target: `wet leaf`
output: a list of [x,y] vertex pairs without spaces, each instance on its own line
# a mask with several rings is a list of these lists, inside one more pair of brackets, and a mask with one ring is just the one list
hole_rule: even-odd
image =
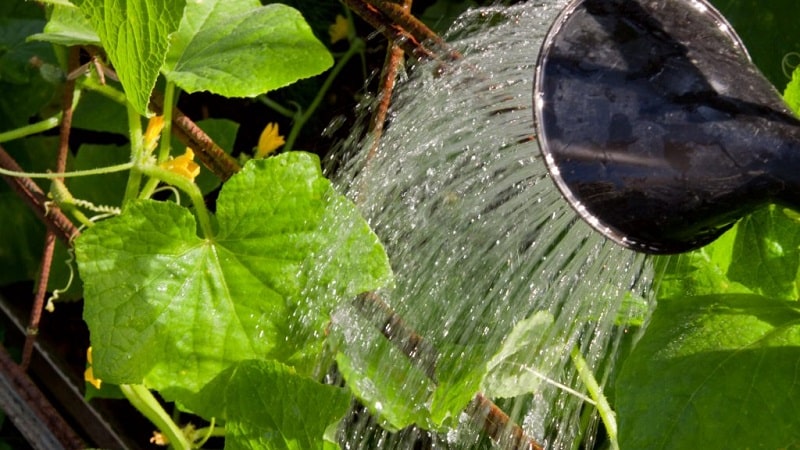
[[800,306],[796,303],[740,294],[682,298],[661,301],[644,336],[626,361],[617,383],[617,402],[621,448],[663,449],[730,448],[793,448],[800,440],[796,417],[800,412],[800,405],[797,401],[797,362],[800,358]]
[[398,430],[415,424],[424,428],[432,426],[429,410],[427,406],[436,387],[434,382],[426,375],[424,369],[414,365],[396,344],[386,339],[364,315],[348,306],[341,308],[334,313],[331,330],[332,342],[338,351],[336,358],[338,369],[345,379],[349,389],[388,430]]
[[185,4],[184,0],[161,1],[141,0],[118,1],[114,0],[75,0],[74,2],[88,19],[91,26],[96,32],[114,67],[131,105],[142,115],[150,116],[148,107],[150,96],[169,47],[169,35],[178,29]]
[[326,48],[313,34],[298,10],[279,4],[262,5],[256,0],[193,0],[188,2],[185,16],[173,41],[163,69],[166,77],[187,92],[207,91],[230,97],[252,97],[320,73],[332,66],[333,60]]
[[[543,375],[537,372],[535,367],[531,367],[531,354],[543,355],[542,351],[531,347],[533,343],[547,342],[546,336],[553,321],[553,317],[549,312],[541,311],[517,323],[508,336],[500,349],[488,363],[488,374],[483,383],[483,392],[489,397],[509,398],[533,392],[537,389],[542,380]],[[558,349],[551,348],[544,351],[554,352]]]
[[350,404],[350,396],[345,389],[321,384],[311,379],[300,376],[291,368],[273,361],[248,360],[237,363],[221,373],[188,402],[188,406],[195,412],[208,418],[214,417],[225,421],[225,449],[285,449],[300,450],[325,448],[324,436],[326,428],[343,417]]
[[257,358],[274,359],[296,367],[300,374],[310,374],[318,360],[331,310],[340,302],[387,283],[391,277],[388,261],[380,243],[351,203],[334,191],[329,181],[323,178],[316,156],[291,152],[272,158],[250,162],[224,185],[218,199],[216,219],[220,231],[211,239],[197,236],[197,224],[189,210],[170,202],[142,201],[132,204],[121,216],[99,223],[85,232],[76,242],[76,252],[85,292],[84,318],[91,332],[95,372],[98,377],[113,384],[146,382],[149,387],[163,391],[195,391],[235,361]]

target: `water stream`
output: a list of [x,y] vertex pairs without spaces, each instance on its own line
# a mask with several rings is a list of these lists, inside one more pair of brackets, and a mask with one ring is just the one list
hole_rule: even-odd
[[[576,448],[581,441],[590,447],[596,429],[602,428],[586,399],[564,387],[587,395],[569,352],[576,347],[607,390],[611,387],[608,377],[633,315],[645,318],[649,307],[651,272],[647,259],[607,241],[580,221],[549,179],[534,137],[531,106],[534,67],[542,40],[564,0],[541,0],[511,7],[478,9],[465,14],[445,37],[464,56],[459,62],[418,64],[398,87],[392,102],[391,119],[374,158],[367,160],[371,139],[354,137],[340,150],[337,183],[356,201],[386,246],[396,277],[396,285],[376,294],[437,352],[435,381],[404,361],[404,355],[354,311],[339,311],[332,326],[348,344],[350,365],[365,376],[355,380],[372,415],[398,414],[392,403],[412,405],[408,417],[424,417],[422,410],[448,402],[448,392],[463,392],[475,387],[495,393],[494,400],[531,436],[551,449]],[[375,424],[386,420],[365,420],[357,413],[343,440],[347,448],[409,448],[412,441],[434,448],[482,448],[488,441],[464,416],[450,418],[454,429],[435,435],[419,431],[391,435]],[[483,377],[493,358],[516,326],[528,338],[509,361],[518,371]]]

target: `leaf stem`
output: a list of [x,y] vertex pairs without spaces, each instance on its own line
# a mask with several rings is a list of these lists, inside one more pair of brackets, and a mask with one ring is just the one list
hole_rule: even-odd
[[196,211],[197,219],[204,237],[210,239],[214,237],[213,229],[211,225],[210,215],[205,203],[202,193],[197,185],[192,181],[178,174],[154,164],[143,164],[138,168],[142,173],[148,176],[153,177],[177,187],[188,195],[194,206]]
[[216,420],[213,416],[208,427],[195,430],[195,436],[203,436],[200,440],[195,443],[195,448],[200,448],[212,437],[223,437],[226,435],[224,427],[215,426]]
[[169,443],[173,448],[181,450],[189,450],[192,448],[191,444],[175,422],[174,423],[158,401],[153,395],[145,386],[140,384],[130,385],[123,384],[119,386],[121,390],[130,403],[148,419],[163,433],[167,436]]
[[268,107],[272,109],[276,112],[288,118],[294,118],[297,114],[296,112],[284,106],[278,102],[270,98],[266,94],[258,96],[258,100]]
[[601,419],[605,426],[611,449],[614,450],[619,450],[619,444],[617,438],[617,426],[615,414],[603,392],[601,387],[594,376],[588,364],[577,347],[573,347],[570,357],[577,370],[579,377],[587,388],[590,396],[594,401]]
[[134,162],[127,162],[116,165],[97,168],[59,173],[49,172],[29,172],[9,170],[0,168],[0,175],[18,178],[31,178],[50,179],[99,175],[129,170],[134,166]]
[[131,154],[131,160],[134,164],[130,171],[122,204],[123,209],[133,200],[137,198],[141,184],[142,172],[140,168],[145,158],[145,150],[143,141],[142,126],[140,116],[134,107],[130,102],[126,102],[130,134]]
[[59,113],[51,117],[38,122],[20,127],[15,129],[0,133],[0,143],[22,138],[52,129],[58,126],[61,120],[62,114],[60,111]]
[[127,99],[124,93],[106,84],[101,83],[93,77],[87,77],[83,83],[82,87],[98,93],[108,98],[117,103],[123,105],[127,105]]
[[[157,158],[158,163],[164,162],[169,158],[171,149],[172,125],[173,108],[175,100],[176,88],[175,84],[167,79],[165,90],[163,114],[164,124],[161,134],[159,152]],[[150,177],[139,195],[140,198],[150,198],[157,187],[160,180],[157,178]]]
[[350,59],[355,55],[361,52],[366,43],[361,39],[354,39],[350,44],[350,46],[346,53],[338,60],[336,64],[330,72],[314,99],[307,109],[303,112],[295,115],[295,120],[286,141],[284,148],[287,150],[294,150],[294,144],[299,133],[302,128],[319,106],[330,88],[333,82]]

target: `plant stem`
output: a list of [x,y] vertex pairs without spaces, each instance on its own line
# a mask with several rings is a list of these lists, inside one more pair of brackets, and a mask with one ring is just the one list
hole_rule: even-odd
[[52,129],[58,126],[61,120],[62,114],[60,111],[59,113],[51,117],[35,123],[4,132],[0,133],[0,143],[22,138]]
[[319,106],[334,81],[343,68],[352,57],[362,51],[365,44],[363,40],[359,39],[354,39],[350,44],[350,46],[346,53],[338,60],[326,79],[310,105],[302,114],[295,115],[295,121],[287,139],[284,148],[288,150],[294,150],[294,144],[299,133],[302,128]]
[[595,378],[588,364],[577,347],[574,347],[571,352],[571,358],[577,370],[579,377],[587,388],[590,396],[595,402],[599,415],[605,426],[610,444],[612,450],[619,450],[619,446],[617,438],[617,426],[615,414],[603,392],[601,387]]
[[0,168],[0,175],[18,178],[27,178],[52,179],[74,177],[79,177],[105,174],[129,170],[134,167],[134,162],[128,162],[110,166],[90,169],[59,173],[47,172],[28,172],[11,170]]
[[141,184],[142,174],[140,166],[145,159],[141,119],[138,113],[131,104],[127,101],[127,109],[130,134],[131,154],[131,160],[134,164],[130,171],[122,204],[123,209],[133,200],[137,198]]
[[162,137],[160,141],[160,147],[157,159],[159,163],[166,161],[170,155],[172,119],[176,93],[176,88],[173,82],[167,81],[164,96],[164,104],[165,106],[163,110],[164,126],[162,132]]
[[[176,88],[173,82],[167,81],[164,96],[164,105],[163,112],[164,126],[161,133],[160,143],[160,147],[157,159],[158,163],[164,162],[169,158],[170,154],[173,109],[175,100],[175,94]],[[152,196],[160,180],[156,178],[150,177],[140,193],[140,198],[145,199]]]
[[82,85],[85,88],[98,93],[122,105],[127,105],[127,99],[124,93],[106,84],[101,83],[93,77],[87,77]]
[[131,404],[156,426],[159,430],[167,436],[169,443],[173,448],[181,450],[191,450],[191,444],[175,422],[174,423],[158,401],[148,389],[143,385],[137,384],[135,385],[119,385],[120,389]]
[[294,118],[297,114],[296,112],[282,105],[276,101],[271,99],[265,94],[258,96],[258,100],[268,107],[272,109],[276,112],[286,117],[290,118]]
[[207,239],[212,239],[214,235],[209,213],[199,187],[192,181],[180,175],[156,165],[152,164],[144,164],[140,167],[141,173],[160,180],[177,187],[188,195],[195,208],[197,217],[203,236]]

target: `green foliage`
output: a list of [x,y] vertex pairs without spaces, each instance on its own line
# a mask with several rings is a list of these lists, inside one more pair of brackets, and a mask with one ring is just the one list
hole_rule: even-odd
[[[73,0],[48,0],[46,22],[36,4],[17,0],[0,4],[0,132],[54,115],[52,103],[67,74],[65,45],[100,46],[122,83],[100,86],[93,74],[76,73],[79,96],[73,127],[111,134],[118,144],[83,144],[67,164],[72,171],[130,163],[127,170],[68,180],[71,196],[97,205],[126,206],[120,215],[90,224],[75,244],[81,278],[66,297],[85,295],[84,313],[94,349],[93,372],[106,383],[93,396],[137,391],[114,385],[142,384],[199,416],[224,424],[227,448],[331,449],[331,433],[355,396],[391,431],[411,425],[440,431],[452,425],[477,391],[498,399],[530,396],[543,379],[530,364],[531,351],[546,359],[576,351],[568,348],[530,348],[553,331],[553,316],[543,311],[496,328],[492,314],[458,317],[465,328],[492,330],[479,341],[437,340],[438,354],[416,362],[349,303],[356,295],[391,283],[391,270],[383,248],[351,202],[335,192],[312,155],[292,152],[264,160],[253,160],[220,187],[213,216],[207,211],[221,182],[206,169],[193,181],[164,169],[165,157],[182,155],[184,146],[174,139],[157,162],[154,150],[141,151],[140,125],[156,85],[191,92],[206,91],[228,97],[253,97],[324,72],[336,62],[333,78],[348,58],[364,50],[364,41],[353,39],[345,56],[335,60],[319,39],[342,6],[293,1],[302,10],[324,11],[311,28],[298,10],[279,3],[262,6],[258,0]],[[798,343],[800,247],[796,215],[773,205],[746,218],[711,246],[679,257],[659,259],[659,306],[646,333],[618,375],[615,393],[623,448],[683,448],[788,447],[799,441],[793,392]],[[780,59],[800,41],[793,36],[796,1],[777,3],[718,1],[772,81],[780,81]],[[38,271],[44,228],[6,186],[0,186],[0,284],[33,279]],[[56,138],[30,137],[4,145],[28,172],[52,169]],[[238,123],[210,118],[197,123],[221,147],[229,152],[237,137]],[[173,199],[158,202],[136,187],[142,175],[179,187],[184,207]],[[438,0],[423,13],[423,19],[441,26],[475,1]],[[296,121],[289,142],[321,102],[333,77],[316,84],[309,110],[271,106]],[[441,280],[444,295],[466,296],[472,288],[467,273],[463,279]],[[800,71],[796,70],[784,96],[796,112],[800,105]],[[50,289],[66,284],[65,253],[57,253]],[[338,388],[318,382],[335,361],[347,384]],[[613,415],[606,404],[604,421],[611,431]],[[403,311],[409,319],[432,311]],[[629,307],[641,309],[641,299],[629,298]],[[588,386],[592,374],[583,371],[580,378]],[[162,429],[176,426],[168,420],[156,423]],[[603,392],[589,392],[596,402]]]
[[[800,411],[795,398],[796,362],[800,356],[800,308],[797,303],[800,278],[800,239],[797,213],[772,204],[744,218],[718,240],[702,249],[679,256],[659,258],[659,303],[645,334],[625,363],[616,385],[616,403],[620,426],[621,448],[793,448],[800,440],[796,417]],[[755,5],[752,18],[734,17],[733,22],[744,21],[759,29],[760,36],[772,49],[774,40],[768,36],[790,16],[778,17],[761,3],[739,2],[740,12]],[[800,112],[796,72],[785,92],[785,100],[796,113]],[[762,46],[754,44],[751,51],[756,62],[768,59]],[[799,43],[799,39],[778,39],[786,44]],[[754,37],[744,35],[749,48]],[[736,9],[732,3],[720,7]],[[797,8],[795,2],[786,9]]]
[[[103,47],[111,60],[128,97],[130,103],[139,114],[146,116],[150,115],[148,108],[150,96],[169,47],[169,37],[178,27],[185,4],[183,0],[158,1],[140,0],[130,0],[122,2],[114,0],[74,0],[84,15],[88,16],[89,22],[100,38]],[[75,27],[85,35],[85,24],[78,22]],[[69,29],[60,31],[69,34]]]
[[792,78],[784,92],[784,99],[793,111],[797,112],[800,111],[800,67],[796,67],[792,74]]
[[30,36],[28,40],[34,40],[54,43],[67,46],[74,45],[101,45],[100,39],[81,10],[72,5],[56,4],[51,8],[49,20],[42,33],[35,34]]
[[26,42],[27,36],[40,32],[46,23],[42,20],[30,18],[24,13],[24,17],[0,15],[0,91],[4,95],[0,95],[0,130],[7,130],[27,124],[27,119],[47,106],[54,96],[56,87],[42,75],[42,71],[31,64],[32,58],[36,58],[43,63],[54,64],[56,60],[53,50],[46,44],[39,42]]
[[248,360],[237,363],[219,374],[187,403],[192,410],[207,417],[216,417],[225,421],[226,439],[226,449],[271,449],[306,450],[327,448],[329,444],[319,438],[325,434],[327,427],[343,417],[350,404],[350,397],[345,389],[324,385],[300,375],[291,368],[274,361]]
[[796,301],[783,301],[745,294],[690,297],[661,301],[643,338],[627,361],[618,381],[617,407],[620,420],[620,443],[622,448],[663,449],[792,448],[800,439],[796,418],[800,410],[797,400],[797,362],[800,358],[800,308]]
[[289,153],[266,160],[254,160],[225,184],[218,198],[216,220],[219,229],[215,237],[197,237],[197,224],[190,211],[175,204],[148,200],[136,202],[120,216],[100,223],[85,232],[76,242],[76,255],[85,287],[85,318],[92,335],[96,376],[115,384],[142,383],[156,389],[197,391],[218,373],[237,361],[258,358],[274,359],[297,367],[301,374],[310,376],[319,356],[330,311],[340,301],[387,283],[390,271],[382,247],[350,203],[334,192],[329,182],[323,178],[317,161],[306,153]]
[[332,66],[333,60],[326,48],[318,41],[298,11],[281,4],[262,6],[258,0],[226,0],[198,1],[187,2],[187,9],[178,31],[175,35],[164,66],[165,76],[187,92],[207,91],[230,97],[252,97],[290,84],[300,79],[319,74]]

